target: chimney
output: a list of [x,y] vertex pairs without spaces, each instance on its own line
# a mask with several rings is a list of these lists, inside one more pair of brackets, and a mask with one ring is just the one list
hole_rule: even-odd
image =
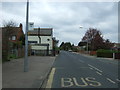
[[19,26],[21,31],[22,31],[22,25],[21,22]]

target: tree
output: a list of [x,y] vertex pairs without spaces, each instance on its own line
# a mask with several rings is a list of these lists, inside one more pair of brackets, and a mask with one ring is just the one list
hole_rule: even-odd
[[67,51],[72,49],[72,46],[70,42],[65,42],[67,43],[62,42],[60,46],[61,51],[62,50],[66,50]]
[[60,50],[64,49],[63,48],[64,42],[62,42],[60,46]]
[[25,35],[22,35],[19,39],[19,41],[23,42],[22,43],[22,45],[25,45]]
[[3,26],[8,28],[12,27],[16,27],[17,26],[16,22],[15,22],[11,20],[7,22],[5,21],[3,22]]
[[[96,50],[104,48],[104,41],[103,37],[101,33],[96,33],[95,37],[92,39],[91,44],[91,48],[92,50]],[[99,32],[100,32],[100,31],[99,30]]]
[[64,45],[64,50],[66,50],[67,51],[72,49],[72,46],[70,42],[66,42]]
[[87,45],[89,46],[89,50],[93,50],[104,49],[110,49],[112,45],[112,44],[108,39],[106,40],[104,39],[102,34],[101,31],[95,28],[89,28],[86,32],[84,36],[85,37],[83,37],[81,42],[79,42],[78,46],[84,46],[84,45],[88,43],[86,42],[90,43]]
[[54,36],[53,41],[53,53],[54,57],[55,55],[59,50],[58,45],[59,40],[57,40]]
[[105,40],[104,41],[104,49],[112,49],[110,48],[114,46],[115,45],[111,42],[109,41],[111,40],[107,39]]
[[61,48],[64,44],[64,43],[63,41],[60,46]]

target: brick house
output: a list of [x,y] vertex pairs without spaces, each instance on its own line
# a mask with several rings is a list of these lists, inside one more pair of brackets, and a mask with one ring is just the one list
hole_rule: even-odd
[[10,36],[9,39],[11,42],[15,42],[19,41],[20,37],[23,35],[24,35],[22,28],[22,24],[21,23],[19,27],[13,27],[12,31],[13,31]]
[[24,51],[22,43],[22,40],[21,42],[20,38],[25,36],[24,35],[22,28],[22,24],[20,24],[19,27],[8,27],[10,28],[6,27],[2,27],[2,56],[3,60],[4,58],[8,59],[9,58],[11,54],[13,54],[17,57],[21,57],[25,54],[23,53]]

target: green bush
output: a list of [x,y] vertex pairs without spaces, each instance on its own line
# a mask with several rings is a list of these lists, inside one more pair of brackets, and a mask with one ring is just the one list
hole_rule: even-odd
[[11,59],[15,59],[16,57],[16,55],[14,54],[10,54],[9,58]]
[[120,53],[118,51],[108,50],[101,49],[97,50],[97,57],[101,57],[112,58],[113,57],[113,53]]
[[120,53],[120,51],[110,50],[108,50],[101,49],[97,50],[98,54],[99,52],[104,53]]

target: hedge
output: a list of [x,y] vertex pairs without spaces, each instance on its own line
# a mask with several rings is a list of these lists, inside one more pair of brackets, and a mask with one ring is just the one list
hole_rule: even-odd
[[113,53],[120,53],[120,51],[116,51],[108,50],[101,49],[97,50],[97,57],[102,57],[113,58]]

